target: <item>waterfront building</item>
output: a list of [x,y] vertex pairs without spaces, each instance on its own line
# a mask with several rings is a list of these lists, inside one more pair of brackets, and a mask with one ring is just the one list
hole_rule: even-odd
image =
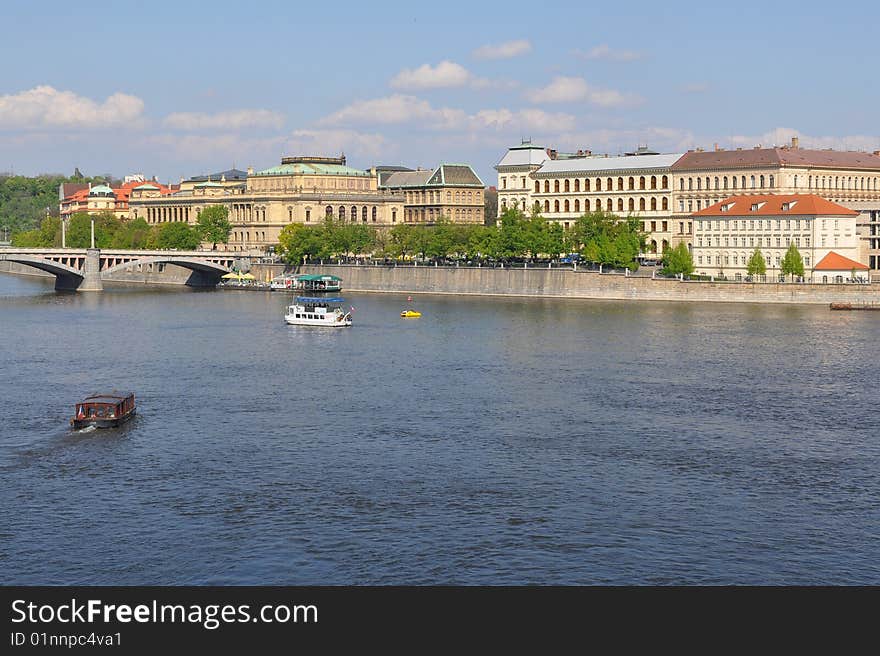
[[674,193],[673,206],[674,222],[686,221],[687,217],[732,195],[743,194],[814,194],[858,213],[856,227],[860,238],[855,259],[867,264],[874,273],[880,271],[880,151],[868,152],[801,149],[795,136],[788,145],[780,147],[726,150],[717,147],[711,151],[696,150],[687,152],[672,166]]
[[133,190],[148,185],[163,195],[173,193],[175,187],[166,186],[154,180],[147,182],[143,182],[143,176],[126,176],[126,182],[114,188],[106,184],[94,185],[90,183],[78,184],[61,184],[60,194],[66,194],[60,199],[59,210],[62,219],[67,219],[77,213],[99,214],[105,212],[113,213],[117,218],[124,219],[129,218],[129,208],[130,200]]
[[781,272],[781,262],[790,246],[794,244],[802,256],[806,277],[829,274],[814,270],[832,253],[851,261],[857,258],[859,250],[856,222],[859,212],[832,202],[815,194],[765,194],[730,196],[691,215],[694,231],[693,259],[696,273],[704,275],[721,275],[733,279],[741,279],[747,275],[748,261],[757,248],[765,259],[767,279],[775,279]]
[[131,217],[142,216],[151,224],[173,221],[184,221],[195,224],[202,209],[210,205],[222,205],[228,208],[232,227],[228,249],[257,254],[278,243],[281,231],[288,224],[318,225],[325,217],[387,229],[403,220],[403,197],[378,187],[378,176],[375,170],[366,171],[347,166],[345,156],[337,157],[284,157],[280,165],[256,172],[249,168],[242,181],[238,171],[235,175],[206,176],[204,180],[191,179],[181,184],[181,188],[172,194],[164,195],[150,188],[134,189],[131,202]]
[[679,240],[688,239],[687,222],[683,220],[679,232],[671,220],[672,182],[671,166],[681,157],[681,153],[661,154],[644,147],[621,156],[595,155],[587,150],[570,153],[560,153],[524,143],[520,146],[510,148],[495,168],[498,172],[499,215],[512,206],[524,211],[537,210],[544,218],[561,224],[564,229],[571,228],[578,217],[586,213],[597,211],[612,212],[623,217],[634,216],[643,222],[643,229],[647,235],[647,252],[642,255],[659,257]]
[[442,217],[456,223],[483,224],[485,216],[484,205],[485,185],[469,165],[463,164],[442,164],[434,169],[401,170],[389,174],[380,186],[382,190],[404,197],[404,222],[431,225],[435,223]]

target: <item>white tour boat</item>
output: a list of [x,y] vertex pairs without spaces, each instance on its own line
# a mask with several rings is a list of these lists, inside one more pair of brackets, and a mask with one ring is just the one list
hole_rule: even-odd
[[286,323],[292,325],[337,327],[352,326],[352,311],[344,312],[341,306],[345,299],[338,298],[296,297],[294,303],[288,307],[285,317]]

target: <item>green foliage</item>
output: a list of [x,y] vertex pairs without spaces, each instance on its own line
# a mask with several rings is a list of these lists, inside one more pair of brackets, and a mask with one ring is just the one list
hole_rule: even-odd
[[66,247],[71,248],[89,248],[91,243],[91,222],[93,217],[95,222],[95,247],[100,248],[110,248],[114,241],[115,236],[122,225],[122,221],[110,212],[104,212],[98,215],[93,216],[86,213],[76,213],[68,220],[66,232]]
[[61,247],[61,229],[60,218],[49,216],[43,218],[38,229],[14,233],[11,238],[12,245],[18,247],[41,248]]
[[199,246],[200,240],[199,233],[187,223],[181,221],[160,224],[156,232],[148,242],[151,247],[161,249],[194,250]]
[[13,233],[37,229],[41,222],[46,216],[48,207],[50,215],[58,215],[59,200],[58,195],[59,185],[64,182],[103,182],[98,178],[78,178],[55,175],[43,175],[35,177],[0,175],[0,230],[7,229]]
[[571,250],[577,250],[585,260],[619,268],[628,268],[634,272],[639,266],[637,260],[639,253],[644,249],[645,235],[641,229],[641,222],[634,218],[621,219],[614,214],[598,211],[579,217],[575,222],[568,244]]
[[758,275],[764,275],[766,272],[766,265],[764,257],[759,248],[756,248],[750,257],[747,266],[747,272],[749,276]]
[[228,219],[229,210],[226,206],[220,205],[212,205],[205,208],[201,211],[197,220],[197,225],[196,229],[202,241],[208,242],[212,242],[212,250],[216,248],[216,243],[227,243],[231,229],[231,225]]
[[789,247],[781,263],[781,271],[783,275],[804,276],[804,266],[802,256],[793,242]]
[[693,256],[685,243],[681,242],[674,248],[665,252],[662,258],[663,267],[662,272],[667,275],[674,275],[683,274],[688,275],[692,273],[694,269]]
[[115,249],[138,250],[148,248],[153,232],[153,231],[144,218],[138,218],[130,221],[123,222],[115,234],[111,243],[111,247]]

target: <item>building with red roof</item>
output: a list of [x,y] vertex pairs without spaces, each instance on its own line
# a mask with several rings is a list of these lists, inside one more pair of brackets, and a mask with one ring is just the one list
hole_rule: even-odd
[[137,188],[149,185],[161,195],[171,194],[180,187],[176,185],[167,186],[155,181],[146,182],[136,178],[116,187],[112,187],[108,185],[94,185],[90,183],[73,185],[62,185],[61,192],[69,191],[69,194],[61,198],[59,207],[61,219],[68,219],[74,214],[79,213],[98,214],[104,212],[110,212],[119,218],[125,220],[130,217],[129,206],[132,191]]
[[765,260],[767,276],[772,279],[781,274],[781,262],[792,243],[802,255],[806,277],[816,276],[815,269],[833,253],[832,263],[853,262],[867,270],[867,266],[859,261],[859,238],[855,228],[858,212],[814,194],[751,194],[728,197],[691,215],[694,228],[693,258],[696,273],[739,279],[746,277],[749,260],[757,250]]

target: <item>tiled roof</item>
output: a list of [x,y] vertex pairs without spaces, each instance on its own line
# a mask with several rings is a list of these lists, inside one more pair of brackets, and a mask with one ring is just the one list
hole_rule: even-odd
[[833,251],[831,251],[817,263],[814,269],[819,271],[823,270],[830,271],[850,271],[854,269],[861,270],[869,270],[868,266],[843,256]]
[[543,147],[527,144],[510,148],[495,167],[533,165],[539,165],[549,158],[546,151]]
[[727,150],[699,152],[695,151],[686,153],[671,167],[677,171],[715,169],[772,167],[781,166],[793,166],[875,170],[880,171],[880,156],[865,152],[849,151],[817,150],[788,148],[763,148],[759,149]]
[[369,172],[338,164],[331,164],[307,162],[296,162],[298,163],[284,164],[260,171],[253,175],[258,176],[281,175],[303,174],[359,176],[368,177],[371,175]]
[[605,157],[594,156],[572,159],[558,160],[546,160],[536,172],[536,175],[545,174],[573,173],[609,171],[624,171],[630,169],[668,169],[683,156],[680,152],[676,154],[644,155]]
[[439,172],[442,177],[442,183],[448,185],[463,185],[484,187],[483,183],[470,166],[462,164],[442,164],[439,168]]
[[860,213],[827,200],[814,194],[794,194],[782,195],[764,194],[755,195],[731,196],[724,200],[694,213],[694,217],[711,216],[806,216],[855,216]]
[[195,176],[189,179],[188,182],[202,182],[210,180],[217,181],[224,177],[227,181],[240,180],[244,181],[247,177],[247,172],[237,169],[230,169],[228,170],[208,175]]
[[388,176],[382,186],[390,188],[409,187],[415,187],[426,186],[434,171],[428,170],[420,170],[418,171],[399,171]]

